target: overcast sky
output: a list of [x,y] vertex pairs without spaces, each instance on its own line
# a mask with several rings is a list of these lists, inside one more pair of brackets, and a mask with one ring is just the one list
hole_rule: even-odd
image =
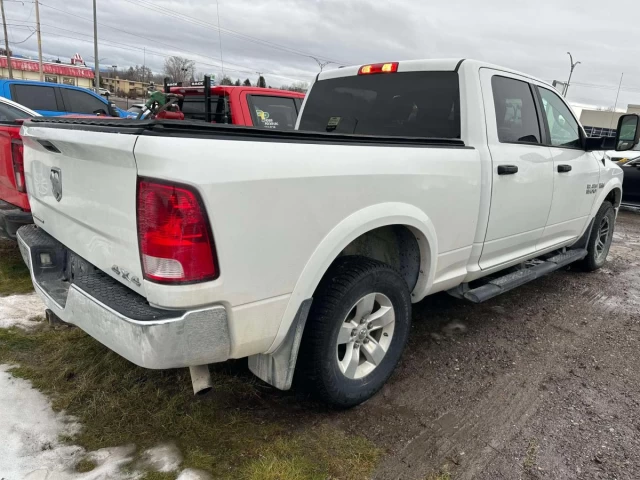
[[[474,58],[521,70],[548,81],[567,79],[569,72],[569,50],[580,64],[575,69],[568,98],[572,103],[612,107],[622,71],[624,75],[618,107],[640,102],[640,71],[638,34],[633,30],[640,15],[640,3],[636,0],[527,1],[509,0],[450,0],[445,2],[429,0],[219,0],[222,52],[226,73],[233,78],[257,80],[257,72],[263,72],[268,84],[273,86],[311,80],[320,68],[311,56],[345,65],[382,61],[422,58]],[[215,0],[97,0],[101,64],[125,67],[145,62],[155,72],[161,72],[166,55],[180,55],[194,60],[198,72],[220,74],[220,51]],[[90,64],[93,60],[92,0],[42,0],[40,4],[44,58],[68,60],[76,51]],[[37,57],[36,35],[29,37],[36,25],[33,0],[5,0],[10,46],[15,52]]]

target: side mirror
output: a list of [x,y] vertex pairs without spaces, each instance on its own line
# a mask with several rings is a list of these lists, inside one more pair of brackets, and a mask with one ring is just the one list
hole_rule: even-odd
[[640,142],[640,117],[636,114],[629,114],[627,115],[622,115],[618,122],[615,141],[615,151],[626,151],[631,150]]

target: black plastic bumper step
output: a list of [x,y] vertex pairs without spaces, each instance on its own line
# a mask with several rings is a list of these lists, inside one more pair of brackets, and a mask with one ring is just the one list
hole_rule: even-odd
[[583,259],[587,254],[587,249],[575,249],[560,253],[527,267],[521,269],[498,278],[491,279],[486,283],[476,288],[460,292],[460,290],[451,293],[455,296],[462,297],[474,303],[480,303],[559,269],[575,261]]

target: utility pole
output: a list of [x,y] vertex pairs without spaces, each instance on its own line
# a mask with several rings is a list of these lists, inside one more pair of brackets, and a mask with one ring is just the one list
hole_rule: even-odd
[[0,0],[0,6],[4,31],[6,56],[8,68],[9,78],[13,80],[13,71],[11,63],[11,58],[9,50],[9,42],[8,38],[4,7],[4,1]]
[[[100,71],[99,66],[98,47],[97,24],[97,15],[96,0],[93,0],[93,10],[94,32],[94,46],[95,68],[95,88],[100,88]],[[36,0],[36,5],[38,1]]]
[[563,95],[566,98],[570,84],[573,71],[576,66],[582,63],[579,61],[574,63],[573,60],[572,56],[570,52],[566,53],[570,56],[570,60],[571,66],[569,78],[566,85],[564,90]]
[[224,70],[224,63],[223,59],[222,42],[221,37],[220,22],[219,9],[219,5],[218,0],[216,0],[217,14],[218,31],[220,51],[221,67],[222,71],[222,75],[223,79],[225,77]]
[[615,102],[614,107],[612,114],[610,126],[609,128],[612,129],[613,125],[619,97],[619,92],[620,94],[621,87],[623,80],[624,73],[622,73],[618,88]]
[[37,31],[38,54],[39,58],[39,78],[41,82],[44,81],[43,67],[42,54],[42,45],[40,24],[39,5],[38,0],[35,0],[36,25]]

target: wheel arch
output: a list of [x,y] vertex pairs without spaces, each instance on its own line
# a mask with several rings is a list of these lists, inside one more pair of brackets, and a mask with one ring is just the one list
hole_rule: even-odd
[[434,225],[423,211],[413,205],[395,202],[373,205],[355,212],[338,223],[319,243],[299,276],[284,313],[277,335],[267,353],[271,353],[279,347],[290,328],[302,303],[312,297],[319,283],[332,264],[347,248],[356,244],[357,240],[378,229],[386,227],[402,227],[411,233],[417,244],[420,255],[420,266],[415,284],[411,293],[413,302],[422,299],[433,283],[437,256],[437,239]]

